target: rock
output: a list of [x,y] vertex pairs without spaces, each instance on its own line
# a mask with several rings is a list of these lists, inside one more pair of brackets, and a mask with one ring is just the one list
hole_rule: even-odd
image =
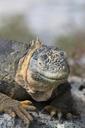
[[24,124],[20,119],[15,119],[10,116],[7,114],[1,114],[0,117],[0,128],[28,128],[29,126]]
[[[65,120],[63,122],[59,122],[58,120],[54,118],[50,118],[50,116],[46,114],[42,114],[40,111],[38,114],[35,112],[32,113],[31,111],[32,116],[33,114],[34,119],[35,120],[31,123],[30,128],[85,128],[85,88],[80,89],[83,84],[85,87],[85,80],[81,81],[83,80],[80,78],[75,77],[71,77],[70,79],[69,77],[70,84],[71,82],[72,90],[71,88],[72,95],[74,99],[74,104],[75,108],[79,111],[77,112],[80,112],[80,118],[72,120],[72,119],[67,120],[69,121]],[[14,119],[14,118],[11,117],[7,114],[0,114],[0,128],[28,128],[29,126],[24,124],[19,118]]]

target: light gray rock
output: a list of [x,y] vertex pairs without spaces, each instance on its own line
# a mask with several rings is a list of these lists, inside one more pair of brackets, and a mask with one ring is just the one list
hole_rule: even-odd
[[7,114],[1,114],[0,117],[0,128],[28,128],[28,125],[26,125],[19,119],[15,119],[10,116]]

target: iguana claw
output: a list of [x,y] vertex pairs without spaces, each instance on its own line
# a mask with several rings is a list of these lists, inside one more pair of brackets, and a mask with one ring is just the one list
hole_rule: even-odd
[[44,109],[44,111],[47,111],[50,115],[52,117],[56,115],[56,114],[60,115],[58,114],[62,112],[61,111],[60,109],[50,105],[46,106]]

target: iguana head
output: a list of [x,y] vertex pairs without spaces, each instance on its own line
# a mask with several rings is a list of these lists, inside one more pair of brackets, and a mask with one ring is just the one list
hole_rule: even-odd
[[[62,83],[63,83],[67,80],[69,72],[69,67],[66,59],[65,52],[61,50],[58,48],[45,45],[41,44],[38,40],[37,42],[42,45],[39,46],[39,47],[34,50],[30,58],[30,59],[27,60],[29,61],[28,63],[26,71],[26,89],[32,97],[34,99],[37,101],[45,101],[51,97],[52,93],[55,88]],[[28,56],[30,56],[31,49],[30,52],[29,51]],[[36,46],[36,41],[35,44]]]

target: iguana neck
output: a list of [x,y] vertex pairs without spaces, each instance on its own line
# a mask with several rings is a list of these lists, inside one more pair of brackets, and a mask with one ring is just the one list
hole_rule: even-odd
[[27,71],[30,61],[31,58],[34,52],[42,46],[42,44],[41,43],[37,41],[37,42],[34,43],[34,41],[32,45],[31,43],[31,46],[29,50],[26,55],[19,60],[18,68],[17,69],[15,77],[15,81],[19,84],[22,85],[26,85],[27,83]]

